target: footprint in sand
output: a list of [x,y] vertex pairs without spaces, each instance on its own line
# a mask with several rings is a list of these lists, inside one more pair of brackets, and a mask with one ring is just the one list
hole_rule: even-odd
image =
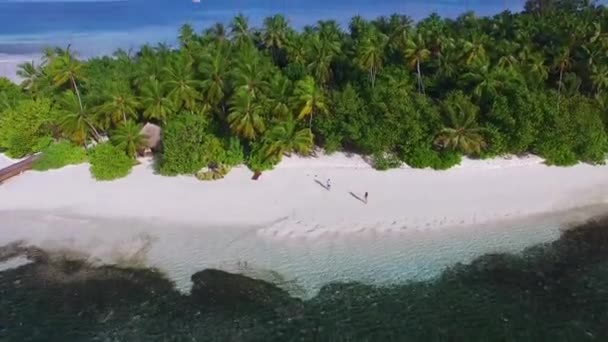
[[399,229],[403,231],[407,230],[408,227],[406,226],[404,226]]

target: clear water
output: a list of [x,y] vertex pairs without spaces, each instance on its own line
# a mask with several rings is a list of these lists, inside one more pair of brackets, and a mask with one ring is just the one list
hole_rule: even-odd
[[[138,240],[127,238],[142,228],[125,221],[121,226],[109,225],[103,235],[90,239],[91,230],[98,231],[97,223],[106,225],[111,222],[48,216],[32,213],[29,219],[45,219],[36,225],[20,226],[29,220],[4,213],[2,240],[33,233],[39,241],[0,247],[0,267],[8,261],[13,268],[0,268],[0,340],[7,341],[584,341],[605,341],[608,337],[605,323],[608,319],[608,220],[583,225],[551,243],[543,242],[521,253],[521,246],[550,240],[558,235],[552,218],[530,221],[507,234],[498,233],[506,228],[484,227],[479,236],[442,233],[446,240],[421,233],[407,237],[411,243],[393,236],[393,245],[368,236],[366,245],[342,238],[343,245],[350,244],[351,249],[337,248],[339,238],[326,245],[310,242],[262,241],[241,230],[237,239],[226,241],[227,234],[206,231],[206,242],[187,228],[164,229],[165,236],[148,227],[148,247],[141,245],[147,262],[155,263],[161,249],[163,259],[177,262],[173,265],[158,263],[159,268],[181,269],[192,277],[191,292],[179,292],[164,272],[138,267],[100,266],[91,255],[72,253],[66,260],[67,246],[84,246],[99,257],[100,247],[108,243],[103,237],[122,231],[122,242],[112,251],[116,256]],[[223,266],[218,259],[229,256],[237,257],[243,270],[247,271],[246,260],[264,264],[264,255],[273,256],[269,265],[278,267],[279,272],[259,273],[267,282],[248,277],[210,270],[205,257],[214,256],[217,267]],[[294,270],[306,277],[295,281],[296,285],[323,280],[319,291],[303,300],[293,294],[293,282],[286,281]],[[375,281],[405,273],[403,279],[384,284]],[[331,273],[344,267],[359,270],[345,276]],[[414,282],[412,276],[427,277],[429,269],[436,275],[429,280]],[[32,262],[15,262],[17,256],[27,255]],[[179,254],[194,258],[184,265],[179,260]],[[349,255],[348,264],[342,264],[339,255]],[[448,270],[438,271],[437,264],[451,265]],[[469,265],[453,265],[460,261],[473,262]],[[477,247],[490,245],[489,252]],[[447,259],[438,263],[433,256]],[[496,252],[518,252],[514,254],[500,254]],[[64,230],[56,225],[73,227]],[[479,252],[491,254],[473,256]]]

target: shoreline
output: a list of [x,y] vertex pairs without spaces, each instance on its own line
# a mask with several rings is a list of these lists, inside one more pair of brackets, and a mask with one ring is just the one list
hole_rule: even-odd
[[[108,183],[93,181],[85,164],[44,172],[28,171],[0,186],[0,220],[3,224],[0,246],[17,241],[97,264],[114,264],[129,267],[151,267],[159,269],[183,292],[191,289],[190,275],[205,268],[216,268],[286,285],[288,292],[306,298],[312,296],[327,282],[355,280],[377,285],[389,285],[406,281],[430,279],[457,262],[466,263],[481,255],[500,252],[517,253],[532,245],[556,240],[564,227],[604,215],[608,210],[604,189],[608,189],[607,166],[578,165],[570,168],[547,167],[538,157],[464,161],[460,167],[444,171],[403,168],[386,171],[374,171],[361,157],[337,154],[315,158],[288,158],[257,181],[250,180],[252,173],[243,167],[235,168],[224,180],[203,182],[191,177],[166,177],[154,175],[147,161],[135,167],[128,177]],[[367,206],[349,195],[349,191],[370,192],[370,200]],[[332,178],[332,190],[328,191],[316,184],[315,179]]]
[[[285,225],[300,226],[293,229],[300,233],[315,230],[346,231],[362,227],[424,229],[490,223],[529,215],[555,212],[608,202],[608,166],[594,166],[582,164],[567,168],[551,167],[542,164],[542,159],[535,156],[520,158],[480,160],[465,160],[457,167],[444,171],[404,167],[385,171],[374,170],[361,156],[338,153],[313,158],[287,157],[273,170],[264,172],[258,181],[251,180],[252,172],[243,166],[234,168],[224,179],[208,182],[201,181],[189,176],[166,177],[154,174],[150,158],[143,158],[127,177],[110,182],[97,182],[91,178],[87,163],[44,172],[29,171],[4,183],[0,188],[0,207],[4,210],[55,210],[88,216],[115,218],[152,219],[179,223],[236,226],[266,225],[273,222],[277,229],[284,230]],[[331,192],[323,188],[328,178],[332,182]],[[361,200],[365,192],[369,193],[368,204]]]

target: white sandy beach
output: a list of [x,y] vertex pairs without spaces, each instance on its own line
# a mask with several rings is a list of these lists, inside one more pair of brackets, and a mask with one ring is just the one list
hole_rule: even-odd
[[[273,171],[265,172],[258,181],[251,180],[252,172],[242,167],[234,169],[225,179],[214,182],[201,182],[192,177],[162,177],[154,174],[148,161],[144,160],[127,178],[108,183],[91,180],[87,164],[42,173],[29,171],[0,185],[0,245],[19,240],[48,249],[78,253],[94,262],[154,266],[165,272],[183,289],[188,289],[190,274],[207,267],[217,267],[231,271],[259,272],[275,271],[292,280],[309,295],[328,281],[355,280],[377,283],[430,278],[454,262],[467,262],[481,254],[495,252],[517,252],[530,245],[555,239],[559,234],[560,224],[604,213],[608,183],[608,166],[579,165],[568,168],[548,167],[537,157],[463,161],[462,165],[447,171],[438,171],[404,168],[382,172],[374,170],[360,157],[336,154],[317,158],[288,157]],[[325,182],[329,177],[333,184],[328,192],[315,181]],[[349,193],[362,197],[367,190],[370,196],[367,205]],[[0,167],[7,161],[0,156]]]

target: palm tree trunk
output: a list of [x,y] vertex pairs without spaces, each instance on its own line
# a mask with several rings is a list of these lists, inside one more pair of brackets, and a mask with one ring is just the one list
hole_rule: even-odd
[[73,77],[70,77],[71,82],[78,99],[81,112],[83,109],[83,107],[81,98],[79,90],[75,80]]
[[424,94],[424,87],[422,81],[422,76],[420,66],[420,62],[421,61],[417,60],[417,66],[418,80],[419,92],[423,94]]
[[94,136],[94,139],[98,142],[102,141],[101,140],[101,136],[94,126],[89,120],[85,120],[85,121],[89,127],[92,131]]
[[558,88],[558,93],[557,106],[558,111],[560,107],[561,94],[563,77],[563,73],[564,69],[563,64],[560,68],[560,74]]

